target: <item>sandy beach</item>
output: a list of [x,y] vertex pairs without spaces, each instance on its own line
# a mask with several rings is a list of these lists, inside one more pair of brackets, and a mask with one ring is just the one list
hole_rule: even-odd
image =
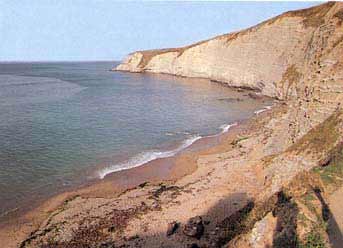
[[[248,132],[253,124],[254,120],[247,120],[231,127],[227,132],[220,134],[203,138],[197,141],[184,151],[175,156],[167,158],[157,159],[138,167],[109,174],[104,179],[83,187],[67,192],[58,195],[40,204],[32,210],[24,214],[19,212],[12,215],[2,223],[0,234],[1,245],[5,245],[13,244],[8,247],[16,247],[19,241],[41,225],[41,222],[67,202],[78,197],[89,199],[96,198],[113,199],[124,195],[128,192],[151,187],[157,187],[161,184],[166,185],[173,185],[191,175],[198,170],[198,166],[197,161],[200,156],[217,155],[227,151],[228,146],[241,132]],[[265,109],[267,111],[256,115],[253,119],[257,118],[261,118],[270,114],[270,110]]]
[[[76,190],[59,195],[47,201],[39,207],[21,217],[12,219],[0,231],[1,246],[9,247],[84,247],[115,242],[116,247],[185,247],[195,242],[199,245],[221,244],[228,241],[225,229],[220,228],[226,220],[252,204],[260,207],[260,203],[267,202],[301,172],[310,170],[319,164],[325,157],[340,141],[339,136],[335,142],[329,143],[323,147],[323,153],[316,152],[317,146],[302,147],[303,140],[321,139],[318,131],[331,125],[331,119],[340,120],[343,116],[338,112],[306,135],[293,141],[289,130],[294,110],[287,104],[280,102],[273,107],[257,114],[252,118],[232,127],[229,131],[218,136],[201,139],[180,155],[170,158],[156,160],[142,166],[108,175],[103,181]],[[180,227],[171,236],[167,235],[170,225],[175,222],[183,227],[194,216],[201,216],[207,230],[200,240],[185,235]],[[259,241],[264,245],[274,242],[270,229],[261,229],[259,235],[265,237]],[[253,237],[242,236],[238,231],[237,236],[240,247],[245,247]],[[276,225],[275,219],[262,215],[260,220]],[[341,129],[340,121],[334,124],[336,128]],[[313,131],[318,134],[313,138]],[[324,139],[328,139],[323,132]]]

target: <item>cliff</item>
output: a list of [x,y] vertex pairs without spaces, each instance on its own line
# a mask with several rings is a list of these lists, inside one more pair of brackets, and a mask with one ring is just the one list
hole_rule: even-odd
[[221,35],[189,46],[178,48],[156,50],[138,51],[129,55],[115,70],[135,72],[143,72],[164,73],[189,77],[200,77],[222,82],[235,87],[248,87],[260,91],[266,95],[283,99],[299,95],[298,89],[320,66],[333,67],[341,62],[342,26],[342,3],[329,2],[312,8],[288,12],[247,29],[237,32]]

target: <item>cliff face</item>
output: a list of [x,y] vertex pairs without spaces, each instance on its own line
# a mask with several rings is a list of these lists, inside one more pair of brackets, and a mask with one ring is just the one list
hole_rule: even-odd
[[[212,80],[224,82],[231,86],[252,88],[258,90],[263,94],[281,99],[288,98],[299,95],[297,83],[303,84],[312,72],[313,65],[321,63],[327,66],[332,66],[343,61],[339,58],[338,53],[342,54],[342,21],[343,3],[334,3],[329,2],[312,8],[288,12],[264,22],[258,25],[239,32],[222,35],[214,38],[181,48],[156,50],[140,51],[131,54],[115,69],[122,71],[164,73],[189,77],[197,77],[208,78]],[[311,67],[310,71],[306,71],[307,67]]]

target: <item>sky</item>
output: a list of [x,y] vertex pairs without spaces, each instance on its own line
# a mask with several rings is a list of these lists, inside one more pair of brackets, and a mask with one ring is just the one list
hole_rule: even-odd
[[78,61],[101,60],[120,60],[129,53],[138,50],[183,46],[221,34],[239,30],[253,25],[286,11],[308,7],[318,4],[318,2],[145,2],[126,2],[103,0],[0,0],[0,61]]

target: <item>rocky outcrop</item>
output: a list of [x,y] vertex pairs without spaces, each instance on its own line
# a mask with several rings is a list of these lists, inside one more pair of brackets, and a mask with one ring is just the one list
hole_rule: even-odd
[[115,70],[135,72],[143,72],[164,73],[189,77],[200,77],[227,83],[228,85],[238,87],[249,87],[260,91],[266,95],[283,99],[298,95],[297,84],[302,84],[309,76],[308,71],[303,70],[312,64],[317,66],[321,65],[332,66],[337,63],[337,59],[325,59],[326,55],[334,52],[342,43],[342,18],[340,14],[343,8],[343,3],[330,2],[312,8],[288,12],[255,26],[242,31],[223,35],[182,48],[142,51],[131,53]]

